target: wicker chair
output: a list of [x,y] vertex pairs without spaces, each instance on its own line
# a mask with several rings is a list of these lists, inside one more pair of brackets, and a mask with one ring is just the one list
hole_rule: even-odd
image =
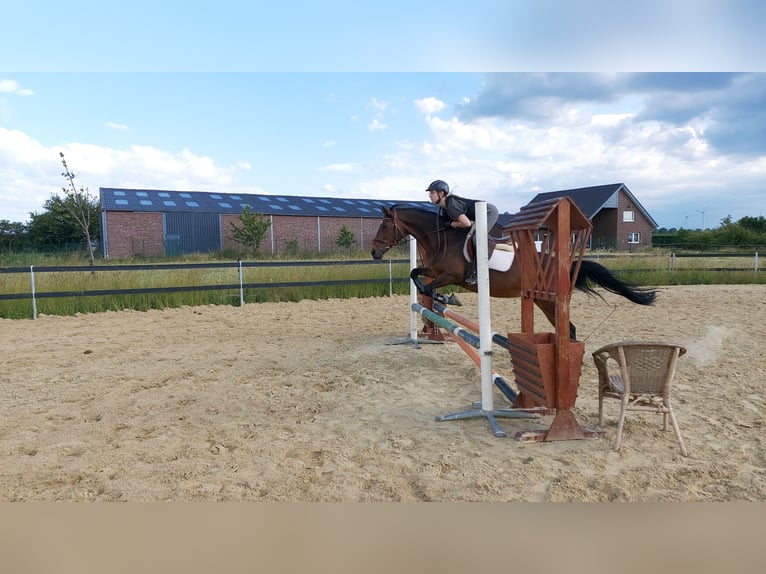
[[677,359],[687,352],[685,347],[677,344],[654,341],[625,341],[604,346],[592,353],[597,368],[599,380],[599,426],[603,424],[603,398],[613,398],[621,401],[621,408],[614,447],[615,452],[619,450],[626,412],[632,410],[653,412],[663,414],[663,430],[667,430],[667,421],[669,416],[683,456],[688,456],[670,400],[672,380],[674,376]]

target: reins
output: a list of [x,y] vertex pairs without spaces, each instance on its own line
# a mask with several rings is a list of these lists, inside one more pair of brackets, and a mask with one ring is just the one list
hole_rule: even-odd
[[[399,244],[411,234],[401,227],[398,219],[397,218],[397,209],[392,209],[393,215],[392,220],[395,227],[399,232],[403,234],[403,237],[391,245],[391,247]],[[437,261],[443,259],[447,254],[447,242],[445,239],[443,242],[440,234],[437,239],[438,241],[436,251],[441,250],[441,253]],[[447,233],[448,227],[437,227],[436,229],[428,232],[421,232],[422,239],[435,234],[439,234],[443,232]],[[437,254],[433,253],[431,258],[433,263],[434,259],[433,256]],[[439,216],[435,214],[437,218]]]

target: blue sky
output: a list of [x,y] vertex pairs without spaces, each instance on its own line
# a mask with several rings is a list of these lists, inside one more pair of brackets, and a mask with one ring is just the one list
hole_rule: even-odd
[[[10,26],[0,41],[0,219],[24,221],[64,185],[58,153],[63,152],[79,183],[95,194],[100,186],[387,199],[425,199],[424,187],[434,178],[446,179],[459,194],[490,200],[502,211],[515,212],[539,192],[624,181],[662,227],[711,227],[725,217],[766,216],[766,74],[762,73],[764,8],[743,2],[646,2],[641,7],[596,1],[582,4],[541,2],[408,3],[394,1],[381,5],[338,1],[328,2],[289,1],[266,7],[262,3],[196,2],[133,3],[129,9],[105,10],[103,3],[81,2],[1,9]],[[718,73],[713,70],[753,70],[747,73]]]

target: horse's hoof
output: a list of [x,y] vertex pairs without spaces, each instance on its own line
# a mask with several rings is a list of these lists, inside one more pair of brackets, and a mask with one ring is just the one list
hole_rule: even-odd
[[462,306],[462,304],[459,300],[455,295],[454,293],[453,293],[449,295],[446,300],[446,304],[456,306]]

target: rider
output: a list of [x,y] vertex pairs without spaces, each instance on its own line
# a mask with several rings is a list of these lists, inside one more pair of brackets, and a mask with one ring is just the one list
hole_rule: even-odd
[[[475,221],[475,205],[478,200],[463,198],[450,193],[449,185],[442,180],[434,180],[426,190],[429,194],[429,202],[440,207],[440,214],[451,220],[450,227],[455,228],[472,228]],[[493,204],[487,203],[487,232],[491,230],[497,221],[499,216],[498,210]],[[477,266],[475,257],[466,272],[465,283],[474,285],[477,281]]]

